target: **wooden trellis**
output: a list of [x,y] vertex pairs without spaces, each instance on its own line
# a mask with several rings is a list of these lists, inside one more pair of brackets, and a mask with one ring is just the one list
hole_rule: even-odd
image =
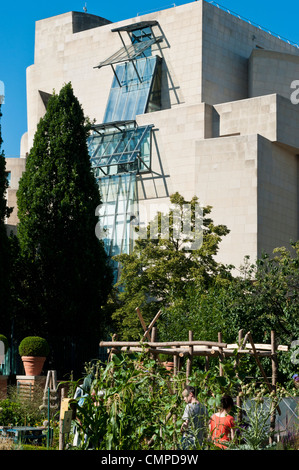
[[[191,374],[193,358],[199,356],[204,356],[206,360],[205,363],[206,370],[208,369],[210,358],[218,358],[219,364],[220,375],[223,375],[222,365],[224,358],[236,356],[236,365],[241,355],[248,355],[253,356],[258,366],[269,391],[275,391],[277,383],[277,352],[280,351],[288,352],[288,346],[284,345],[276,345],[275,331],[271,331],[271,343],[267,344],[259,343],[254,343],[251,332],[247,332],[244,337],[244,330],[239,331],[238,343],[229,344],[222,341],[222,333],[218,332],[218,342],[195,340],[193,338],[193,332],[189,330],[188,341],[172,341],[162,342],[156,341],[157,333],[157,329],[154,325],[161,314],[160,310],[147,328],[146,324],[138,307],[136,311],[144,331],[143,338],[139,341],[117,341],[115,337],[113,341],[101,341],[99,346],[110,348],[110,353],[115,354],[126,352],[140,352],[144,351],[148,352],[155,358],[160,361],[159,356],[161,354],[170,356],[174,364],[173,373],[177,374],[181,367],[181,359],[186,358],[186,383],[188,383],[188,378]],[[271,384],[259,360],[263,357],[271,357],[272,378]],[[271,429],[275,428],[275,411],[271,418]],[[240,401],[240,397],[237,397],[237,405]],[[277,410],[280,415],[279,406]]]
[[[222,370],[221,365],[225,357],[231,357],[237,355],[237,361],[239,356],[246,354],[253,356],[267,385],[271,390],[275,387],[277,380],[277,351],[288,351],[288,346],[282,345],[276,345],[275,332],[271,331],[271,344],[254,343],[251,333],[247,332],[243,338],[243,330],[239,331],[238,343],[229,344],[222,341],[222,335],[219,331],[217,342],[210,341],[194,340],[192,331],[189,331],[189,336],[187,341],[172,341],[162,342],[156,341],[157,331],[155,324],[161,314],[160,310],[147,328],[139,308],[136,311],[144,331],[143,338],[139,341],[118,341],[114,339],[113,341],[101,341],[99,346],[111,348],[110,353],[131,352],[140,352],[144,351],[148,352],[158,359],[160,354],[171,356],[174,363],[174,375],[180,370],[180,363],[182,358],[187,358],[186,376],[188,377],[191,372],[193,358],[197,356],[204,356],[206,359],[206,368],[208,368],[208,363],[210,358],[218,358],[220,365],[220,375],[222,375]],[[270,384],[259,359],[262,357],[271,357],[272,361],[272,384]]]

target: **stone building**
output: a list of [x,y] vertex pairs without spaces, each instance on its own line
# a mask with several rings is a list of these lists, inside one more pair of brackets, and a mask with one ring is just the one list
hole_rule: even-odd
[[70,82],[86,116],[97,123],[88,142],[91,160],[104,203],[99,216],[108,229],[106,243],[110,254],[131,250],[132,208],[150,217],[158,210],[168,208],[171,193],[178,192],[189,201],[195,194],[202,205],[211,205],[213,222],[227,225],[231,233],[222,241],[218,260],[239,267],[246,254],[253,260],[264,251],[271,253],[274,248],[298,239],[298,195],[299,107],[291,101],[292,83],[299,78],[299,51],[298,47],[210,3],[202,0],[114,23],[87,13],[71,12],[36,22],[34,64],[27,69],[28,132],[22,137],[21,154],[29,153],[39,119],[45,114],[48,99],[55,89],[57,93],[65,83]]

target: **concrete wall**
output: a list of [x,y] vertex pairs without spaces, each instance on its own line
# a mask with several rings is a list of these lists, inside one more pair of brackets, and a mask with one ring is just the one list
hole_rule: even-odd
[[[272,252],[273,248],[280,245],[289,245],[290,239],[297,239],[299,235],[297,225],[299,212],[297,190],[298,186],[297,155],[299,151],[296,129],[299,124],[299,108],[291,104],[287,99],[274,94],[265,96],[215,105],[199,104],[191,106],[183,106],[138,117],[138,124],[154,124],[152,160],[153,173],[138,176],[138,197],[140,204],[152,217],[148,217],[148,222],[159,209],[167,212],[168,199],[170,195],[177,191],[189,201],[194,195],[198,196],[201,204],[213,206],[212,219],[217,223],[227,225],[231,232],[222,242],[218,259],[226,263],[240,265],[246,254],[253,260],[264,251]],[[276,202],[272,205],[273,197]]]
[[212,108],[204,103],[200,103],[192,106],[183,106],[150,114],[141,115],[137,117],[137,123],[141,125],[153,123],[155,127],[153,131],[152,146],[152,173],[138,176],[138,199],[145,200],[167,197],[177,191],[183,195],[186,199],[191,199],[195,194],[194,176],[195,154],[195,141],[199,139],[203,139],[211,137],[212,133]]
[[283,53],[274,51],[262,50],[256,50],[258,49],[252,51],[249,61],[249,97],[259,96],[263,95],[276,93],[290,100],[291,94],[294,90],[290,87],[292,82],[299,79],[299,56],[292,54]]
[[[249,59],[252,53],[258,46],[268,50],[291,54],[299,56],[299,50],[295,47],[262,30],[257,27],[242,20],[204,1],[203,6],[203,38],[202,67],[202,100],[210,104],[213,104],[244,99],[250,96],[257,96],[255,95],[249,95],[248,70],[248,65]],[[266,92],[266,94],[273,93],[274,90]]]
[[258,138],[256,134],[249,136],[235,136],[197,141],[195,146],[196,158],[194,175],[196,192],[202,205],[212,205],[211,217],[215,224],[225,224],[230,230],[230,234],[223,238],[219,254],[217,258],[221,262],[235,265],[237,269],[243,261],[245,255],[249,255],[253,261],[257,255],[257,235],[258,231],[257,206],[257,186]]
[[299,209],[298,184],[299,156],[277,144],[273,144],[259,135],[259,147],[257,179],[258,183],[258,251],[259,255],[263,251],[271,253],[276,246],[285,246],[289,247],[290,240],[295,241],[299,239],[299,230],[298,219]]
[[[176,106],[201,102],[201,52],[202,48],[201,21],[201,2],[181,6],[123,21],[73,33],[73,25],[74,21],[73,12],[64,14],[36,22],[35,41],[35,55],[34,64],[27,69],[28,143],[27,151],[31,148],[37,124],[46,111],[40,92],[52,94],[54,89],[57,94],[65,83],[71,81],[76,95],[83,107],[86,116],[98,123],[102,123],[113,76],[113,72],[110,66],[103,67],[99,69],[95,68],[100,62],[108,58],[122,47],[122,42],[117,32],[111,32],[112,29],[136,22],[156,19],[160,25],[154,27],[154,34],[163,38],[162,42],[153,47],[153,53],[164,58],[162,92],[162,108],[167,109]],[[128,45],[129,41],[127,33],[121,33],[124,40]]]

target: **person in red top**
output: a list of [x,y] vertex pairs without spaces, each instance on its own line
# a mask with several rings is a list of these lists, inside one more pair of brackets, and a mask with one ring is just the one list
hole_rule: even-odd
[[209,427],[211,435],[213,441],[216,446],[222,449],[227,449],[227,445],[234,437],[234,433],[235,421],[233,417],[229,414],[234,404],[232,399],[229,395],[224,395],[221,400],[221,406],[220,411],[212,415],[210,419]]

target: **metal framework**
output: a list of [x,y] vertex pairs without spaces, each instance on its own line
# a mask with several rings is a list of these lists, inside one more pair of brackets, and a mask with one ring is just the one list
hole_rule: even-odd
[[151,170],[142,157],[141,146],[145,138],[149,133],[153,126],[152,124],[138,127],[135,121],[129,121],[125,122],[118,122],[99,125],[94,127],[95,134],[88,139],[96,139],[96,146],[91,152],[91,162],[92,168],[99,168],[105,176],[107,174],[103,168],[115,165],[121,165],[134,163],[138,158],[147,169]]

